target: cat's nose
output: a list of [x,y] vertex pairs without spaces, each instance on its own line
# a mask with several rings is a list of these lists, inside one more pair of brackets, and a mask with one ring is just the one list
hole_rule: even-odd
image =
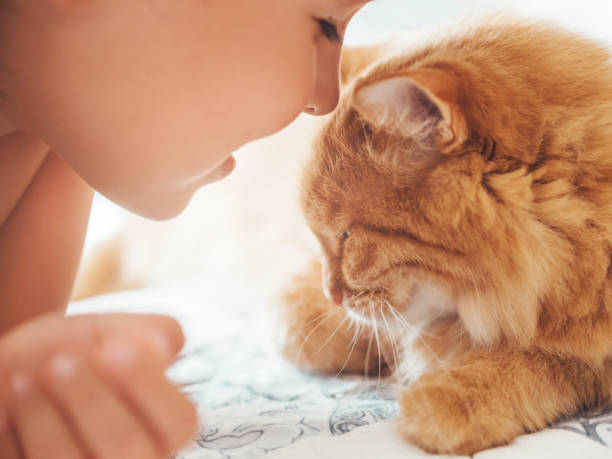
[[338,261],[325,256],[322,259],[322,273],[323,281],[322,283],[323,291],[328,300],[337,305],[341,305],[343,301],[344,284],[342,281],[342,275],[338,266]]
[[342,288],[328,281],[323,281],[323,290],[325,295],[329,301],[338,306],[343,303],[343,293]]
[[333,303],[338,306],[342,304],[343,302],[343,296],[342,292],[336,292],[331,294],[332,299],[331,297]]

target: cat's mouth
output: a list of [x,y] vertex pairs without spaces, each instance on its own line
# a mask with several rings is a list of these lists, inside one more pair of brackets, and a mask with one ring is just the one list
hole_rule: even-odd
[[442,316],[456,312],[455,302],[447,290],[429,281],[418,281],[408,282],[404,280],[399,287],[392,292],[387,290],[366,290],[345,296],[344,307],[351,318],[358,322],[374,325],[381,324],[393,329],[399,327],[426,322]]
[[380,322],[381,323],[393,324],[404,319],[400,310],[393,306],[389,298],[388,292],[380,290],[363,291],[346,296],[343,305],[350,317],[357,322],[370,324],[374,325]]

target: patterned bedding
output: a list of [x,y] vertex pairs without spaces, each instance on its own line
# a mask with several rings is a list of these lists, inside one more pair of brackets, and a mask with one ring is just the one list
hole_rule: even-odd
[[[215,346],[204,346],[193,350],[172,370],[176,379],[185,382],[185,388],[197,402],[205,422],[191,447],[177,455],[177,459],[197,458],[206,459],[241,459],[262,457],[271,452],[282,449],[308,437],[321,436],[338,436],[383,420],[395,417],[398,413],[398,406],[393,397],[395,388],[391,384],[357,379],[331,379],[304,374],[258,348],[257,343],[245,341],[236,347],[220,346],[229,353],[222,352]],[[568,431],[568,436],[578,434],[592,442],[607,446],[612,458],[612,405],[576,419],[559,422],[550,428]]]
[[227,355],[214,346],[205,346],[191,351],[173,370],[174,379],[185,382],[185,388],[198,404],[205,422],[192,446],[176,458],[229,459],[255,458],[288,446],[305,438],[320,435],[341,435],[360,427],[396,416],[398,408],[394,400],[390,385],[356,379],[336,380],[304,374],[258,348],[257,343],[245,341],[237,347],[221,346],[234,355]]
[[[178,318],[184,327],[188,342],[181,357],[168,374],[179,383],[197,404],[201,419],[201,428],[190,446],[176,455],[176,459],[256,459],[267,455],[275,459],[286,459],[348,457],[412,458],[427,456],[395,437],[393,418],[398,415],[398,406],[394,399],[395,386],[385,381],[367,380],[357,377],[338,379],[305,374],[283,361],[278,355],[271,339],[273,332],[269,316],[253,305],[252,296],[247,290],[229,302],[225,296],[217,298],[212,291],[193,290],[177,285],[168,288],[119,293],[73,304],[70,312],[120,311],[170,313]],[[540,451],[554,451],[551,457],[612,458],[612,406],[577,418],[558,422],[545,432],[521,437],[511,449],[490,450],[491,458],[530,457],[544,457]],[[220,292],[229,291],[229,286],[218,286]],[[354,448],[356,452],[348,455],[349,448]]]

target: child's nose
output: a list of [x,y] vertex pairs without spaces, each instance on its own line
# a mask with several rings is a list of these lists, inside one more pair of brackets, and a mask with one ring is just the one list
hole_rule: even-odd
[[310,97],[304,110],[306,113],[319,116],[327,114],[334,110],[339,100],[339,76],[340,46],[329,43],[323,46],[319,47],[317,55],[316,72],[314,90]]

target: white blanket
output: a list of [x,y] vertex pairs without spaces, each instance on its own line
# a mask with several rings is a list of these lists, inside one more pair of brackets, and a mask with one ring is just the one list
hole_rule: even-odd
[[[364,427],[341,437],[314,438],[308,439],[293,446],[266,456],[266,459],[336,459],[340,458],[363,459],[414,459],[428,457],[444,458],[449,456],[431,456],[410,445],[406,444],[397,433],[395,423],[391,420]],[[474,459],[562,459],[566,458],[585,459],[609,459],[612,455],[612,449],[587,438],[569,434],[560,429],[549,429],[538,433],[519,437],[510,445],[481,452],[475,455]],[[601,430],[605,430],[609,438],[612,430],[612,414],[609,414],[607,421],[600,424]],[[466,456],[453,456],[457,458]]]
[[[428,456],[397,436],[393,419],[398,414],[393,385],[358,378],[346,379],[323,378],[303,373],[280,359],[271,343],[270,317],[257,306],[248,287],[238,291],[230,284],[224,285],[219,281],[214,284],[188,283],[160,288],[114,294],[73,304],[70,312],[121,311],[167,313],[178,318],[184,326],[188,342],[182,359],[170,370],[170,376],[181,384],[197,404],[201,415],[201,428],[192,445],[176,455],[177,459],[247,459],[268,456],[272,459],[341,458],[414,458]],[[546,431],[521,437],[508,446],[476,454],[477,459],[532,458],[612,458],[612,406],[597,415],[557,424]]]

